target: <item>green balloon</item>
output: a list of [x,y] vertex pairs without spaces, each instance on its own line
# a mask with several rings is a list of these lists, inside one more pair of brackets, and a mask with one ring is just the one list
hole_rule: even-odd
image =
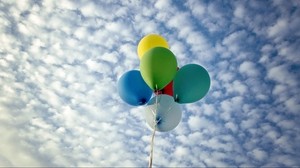
[[177,61],[174,54],[168,49],[163,47],[155,47],[150,49],[142,56],[142,57],[140,65],[140,71],[142,76],[144,80],[147,84],[152,90],[160,90],[164,88],[167,84],[171,82],[176,74],[177,70]]
[[179,69],[173,81],[173,87],[174,93],[173,93],[175,101],[182,104],[185,103],[192,103],[197,101],[204,97],[207,93],[210,87],[210,78],[208,72],[202,66],[195,64],[188,64]]

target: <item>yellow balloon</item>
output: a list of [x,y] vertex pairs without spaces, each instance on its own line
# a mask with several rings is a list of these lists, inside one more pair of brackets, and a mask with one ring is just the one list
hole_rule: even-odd
[[137,50],[139,58],[141,59],[145,52],[146,52],[150,49],[156,47],[163,47],[169,49],[169,46],[167,42],[162,36],[155,34],[149,34],[142,38],[139,43],[138,46]]

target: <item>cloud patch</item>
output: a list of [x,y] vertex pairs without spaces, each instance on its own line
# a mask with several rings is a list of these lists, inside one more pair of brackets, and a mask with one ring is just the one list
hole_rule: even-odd
[[1,137],[0,142],[0,166],[38,166],[55,167],[59,166],[142,167],[147,165],[150,146],[151,131],[147,126],[143,114],[145,107],[133,107],[126,104],[118,97],[116,84],[118,79],[124,72],[134,69],[138,70],[140,61],[136,52],[138,41],[147,33],[158,33],[166,38],[178,61],[179,67],[192,62],[199,64],[208,69],[212,84],[209,93],[198,102],[181,105],[183,115],[180,124],[170,132],[156,134],[154,145],[154,166],[209,167],[253,166],[282,167],[299,166],[300,135],[299,114],[299,49],[299,3],[292,1],[285,2],[275,1],[224,2],[220,1],[206,2],[191,0],[182,3],[175,1],[123,1],[119,3],[94,1],[73,1],[65,0],[57,2],[47,1],[5,1],[0,1],[0,126]]

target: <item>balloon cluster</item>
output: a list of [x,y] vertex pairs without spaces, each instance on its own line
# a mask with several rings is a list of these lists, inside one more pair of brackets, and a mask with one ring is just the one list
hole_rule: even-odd
[[[179,104],[190,103],[196,102],[206,95],[210,86],[210,78],[208,73],[202,66],[195,64],[187,64],[180,68],[178,68],[176,57],[169,49],[169,45],[165,39],[159,35],[155,34],[149,34],[141,39],[139,43],[137,52],[140,59],[140,71],[136,70],[132,70],[124,73],[118,81],[118,91],[121,98],[127,103],[135,106],[147,104],[146,113],[145,117],[148,124],[152,129],[163,132],[169,131],[175,128],[180,122],[182,114]],[[151,99],[153,92],[155,93],[153,98]]]

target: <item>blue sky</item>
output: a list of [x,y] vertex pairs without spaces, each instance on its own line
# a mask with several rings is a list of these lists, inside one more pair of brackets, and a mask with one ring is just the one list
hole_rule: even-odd
[[46,0],[36,1],[24,0],[20,1],[2,0],[0,4],[0,143],[0,166],[138,166],[147,166],[150,147],[151,131],[145,121],[144,115],[145,107],[134,107],[128,105],[119,98],[116,88],[117,79],[124,73],[133,69],[139,69],[139,59],[136,51],[139,40],[150,32],[160,34],[168,41],[171,50],[176,56],[179,67],[189,63],[199,64],[207,69],[211,77],[212,85],[206,97],[196,103],[181,105],[183,115],[180,124],[172,131],[165,133],[157,133],[155,139],[153,165],[158,166],[202,167],[213,166],[219,167],[232,166],[264,166],[283,167],[300,166],[300,86],[300,56],[300,7],[299,1],[286,1],[282,0],[266,1],[253,0],[249,1],[200,1],[196,0],[178,1],[163,0],[159,1],[80,1],[62,0],[58,1]]

